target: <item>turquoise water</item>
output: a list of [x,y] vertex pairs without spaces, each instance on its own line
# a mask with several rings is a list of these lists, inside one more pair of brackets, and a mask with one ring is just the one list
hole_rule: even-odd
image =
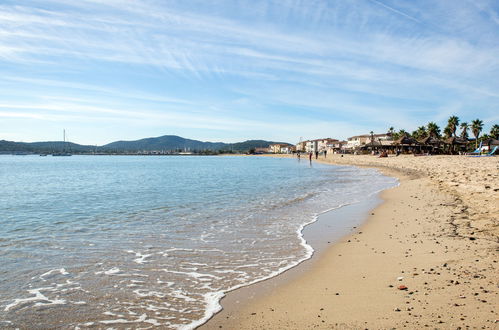
[[44,157],[32,156],[0,156],[0,321],[0,326],[27,327],[38,325],[44,327],[139,326],[192,327],[211,316],[219,307],[218,301],[227,290],[273,276],[310,257],[313,252],[300,235],[303,226],[315,220],[318,213],[371,198],[376,192],[396,184],[394,179],[382,176],[374,170],[313,164],[303,160],[259,157],[161,157],[105,156]]

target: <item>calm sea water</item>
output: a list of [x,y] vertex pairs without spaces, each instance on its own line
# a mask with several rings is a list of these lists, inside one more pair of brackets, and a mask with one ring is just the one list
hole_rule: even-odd
[[300,236],[303,226],[316,220],[319,213],[371,198],[379,191],[396,184],[395,180],[381,175],[374,170],[313,164],[303,160],[256,157],[158,157],[102,156],[47,157],[31,156],[0,156],[0,327],[84,328],[89,327],[140,327],[191,328],[203,322],[219,309],[219,300],[228,290],[274,276],[310,257],[313,251]]

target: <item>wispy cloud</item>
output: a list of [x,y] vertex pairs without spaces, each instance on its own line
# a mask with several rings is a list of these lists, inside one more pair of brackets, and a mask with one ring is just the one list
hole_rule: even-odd
[[[479,111],[487,118],[492,118],[491,109],[498,106],[499,43],[497,6],[486,0],[454,3],[423,0],[402,3],[389,0],[365,0],[353,2],[274,0],[245,2],[221,1],[209,5],[205,3],[112,0],[104,2],[93,0],[70,2],[58,0],[0,4],[0,87],[0,103],[15,105],[15,97],[26,100],[33,109],[4,108],[3,113],[48,111],[40,122],[65,110],[67,119],[77,123],[77,115],[120,120],[127,118],[129,125],[155,124],[159,121],[168,121],[170,125],[207,131],[211,128],[235,132],[231,127],[253,126],[259,130],[280,131],[284,139],[290,131],[276,124],[270,124],[263,117],[276,118],[284,115],[291,121],[308,119],[316,125],[317,115],[324,123],[347,122],[348,114],[362,114],[364,123],[349,125],[353,129],[370,130],[367,125],[405,125],[432,120],[432,111],[443,117],[450,110],[467,117],[470,111]],[[466,110],[472,104],[477,104],[476,110]],[[252,100],[248,103],[235,102],[242,99]]]
[[422,22],[418,19],[403,12],[385,4],[380,1],[374,0],[368,0],[388,10],[404,17],[417,23],[421,23]]
[[[74,82],[62,80],[44,79],[7,76],[0,78],[0,83],[5,82],[9,82],[5,85],[12,84],[21,84],[29,86],[33,86],[54,87],[54,89],[67,91],[69,90],[97,92],[102,95],[108,95],[111,97],[118,99],[133,99],[157,102],[177,104],[196,105],[196,103],[192,100],[164,96],[136,90],[132,91],[125,91],[121,89],[84,83]],[[40,98],[48,98],[49,96],[41,93]],[[59,95],[58,96],[54,96],[51,98],[64,98]]]

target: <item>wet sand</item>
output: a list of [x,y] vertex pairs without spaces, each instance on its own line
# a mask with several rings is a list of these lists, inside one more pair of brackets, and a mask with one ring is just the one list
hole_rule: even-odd
[[499,316],[498,276],[499,162],[498,157],[476,158],[460,156],[437,156],[425,157],[403,156],[380,159],[372,156],[332,155],[322,161],[338,164],[376,167],[386,174],[400,178],[400,186],[383,192],[381,196],[384,202],[373,211],[364,225],[314,257],[312,262],[297,267],[293,276],[280,275],[275,285],[255,287],[231,293],[221,302],[225,309],[201,328],[212,329],[296,329],[421,328],[428,327],[441,329],[476,328],[497,328]]

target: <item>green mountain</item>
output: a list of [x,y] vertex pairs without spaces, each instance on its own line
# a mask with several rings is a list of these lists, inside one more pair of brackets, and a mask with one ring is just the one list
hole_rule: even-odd
[[24,152],[43,153],[47,153],[60,152],[64,150],[75,152],[90,152],[96,149],[94,146],[79,145],[74,143],[58,141],[25,143],[23,142],[15,142],[3,140],[0,140],[0,152]]
[[0,151],[6,152],[25,151],[32,151],[27,143],[11,142],[13,141],[0,140]]
[[231,144],[220,142],[204,142],[196,140],[186,139],[178,136],[170,135],[166,135],[160,137],[148,138],[132,141],[117,141],[99,147],[59,141],[39,142],[35,142],[29,143],[0,140],[0,152],[4,153],[17,152],[48,153],[59,152],[65,150],[75,153],[90,153],[95,151],[99,152],[120,153],[143,151],[166,151],[170,152],[187,150],[193,152],[202,152],[206,151],[217,152],[221,151],[230,152],[246,152],[252,149],[262,147],[268,147],[270,144],[283,143],[263,140],[250,140]]
[[36,150],[40,150],[48,153],[66,150],[66,151],[77,152],[90,152],[95,151],[97,147],[88,145],[82,145],[70,142],[54,141],[48,142],[35,142],[28,144]]
[[228,146],[229,149],[235,151],[242,152],[246,152],[252,149],[259,148],[265,148],[269,146],[271,144],[275,144],[279,143],[282,144],[286,144],[288,143],[278,142],[274,142],[262,140],[247,140],[247,141],[230,144]]
[[117,151],[146,151],[163,150],[172,151],[180,149],[183,150],[196,150],[200,151],[205,150],[218,150],[223,148],[226,144],[221,142],[211,143],[213,142],[203,142],[195,140],[187,139],[178,136],[170,135],[166,135],[160,137],[148,138],[132,141],[118,141],[107,144],[101,147],[102,150]]

